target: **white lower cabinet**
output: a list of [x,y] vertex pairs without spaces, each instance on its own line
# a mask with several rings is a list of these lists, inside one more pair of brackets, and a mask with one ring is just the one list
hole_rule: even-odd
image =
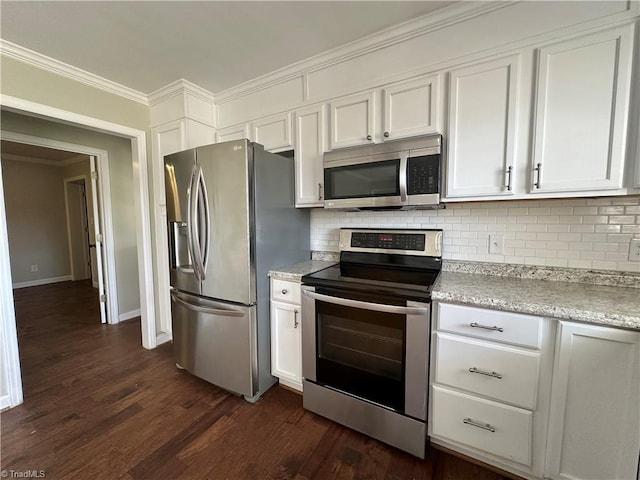
[[637,479],[640,450],[640,332],[560,321],[558,327],[558,337],[556,357],[554,368],[547,452],[547,477],[555,479],[603,479],[630,480]]
[[640,460],[640,332],[436,302],[432,340],[429,434],[432,442],[529,479],[588,480],[637,480]]
[[278,378],[280,383],[296,390],[302,391],[301,344],[300,283],[271,279],[270,319],[271,325],[271,374]]
[[543,478],[544,460],[553,350],[553,332],[550,320],[534,316],[451,304],[437,303],[432,339],[430,410],[429,417],[429,433],[432,443],[438,444],[526,478]]

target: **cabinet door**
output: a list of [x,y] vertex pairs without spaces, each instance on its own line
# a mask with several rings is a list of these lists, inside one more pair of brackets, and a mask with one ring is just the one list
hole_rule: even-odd
[[383,89],[384,111],[382,140],[384,141],[411,136],[439,132],[440,78],[439,74],[410,81],[393,84]]
[[296,207],[302,207],[323,206],[323,158],[325,141],[325,113],[324,104],[296,111],[294,119],[296,137],[294,152],[296,184]]
[[245,138],[249,138],[249,130],[248,125],[239,125],[241,126],[236,126],[219,129],[216,133],[216,142],[219,143],[229,141],[237,140]]
[[555,479],[636,479],[640,441],[640,332],[564,322],[559,322],[558,345],[553,377],[551,407],[547,448],[547,475]]
[[301,343],[300,306],[271,301],[271,352],[272,374],[284,381],[283,383],[294,388],[302,389],[301,358]]
[[622,188],[623,177],[631,69],[632,26],[625,26],[541,48],[538,52],[537,67],[537,95],[535,107],[535,124],[532,161],[532,192],[545,192],[613,189]]
[[334,100],[330,104],[331,119],[330,132],[330,149],[346,147],[375,142],[375,91],[371,91]]
[[291,112],[284,113],[272,116],[253,122],[253,141],[262,144],[267,151],[278,152],[292,148],[291,121]]
[[513,191],[516,136],[517,132],[516,111],[518,92],[519,57],[516,55],[474,65],[450,72],[449,129],[449,149],[447,169],[447,198],[455,197],[511,195]]

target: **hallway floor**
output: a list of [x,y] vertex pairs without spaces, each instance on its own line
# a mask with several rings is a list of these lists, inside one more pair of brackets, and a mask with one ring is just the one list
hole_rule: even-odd
[[166,344],[152,351],[141,348],[140,323],[135,320],[109,326],[100,324],[96,292],[87,280],[14,290],[25,403],[1,414],[1,469],[10,471],[43,470],[47,479],[135,480],[222,479],[338,479],[506,480],[503,476],[435,449],[430,449],[424,462],[304,410],[301,396],[276,386],[254,405],[175,368],[170,345]]

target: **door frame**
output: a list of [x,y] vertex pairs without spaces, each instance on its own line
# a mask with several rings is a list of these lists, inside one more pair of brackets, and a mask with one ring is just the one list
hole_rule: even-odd
[[[39,137],[0,130],[0,138],[14,142],[61,150],[70,151],[74,153],[97,157],[98,189],[97,200],[102,209],[98,218],[101,223],[104,237],[105,261],[105,287],[108,293],[106,306],[108,323],[118,323],[119,319],[118,309],[117,280],[113,231],[109,160],[108,151],[102,149]],[[65,200],[66,198],[66,182],[73,179],[64,179],[65,185]],[[67,211],[67,229],[69,227]],[[86,178],[85,175],[75,179]]]
[[[85,189],[85,209],[89,210],[86,205],[86,193],[89,180],[87,175],[79,175],[77,176],[63,178],[64,185],[66,218],[67,222],[68,243],[70,262],[70,269],[72,281],[76,281],[78,272],[76,272],[74,266],[75,261],[74,250],[72,241],[73,229],[73,222],[71,218],[69,204],[73,200],[69,198],[69,185],[71,184],[78,185],[81,179]],[[86,260],[87,256],[90,260],[90,254],[88,244],[85,249],[83,246],[83,254]],[[87,266],[85,266],[84,274],[87,274]],[[97,217],[94,211],[94,222]],[[87,228],[88,226],[88,217],[87,219]]]
[[[0,98],[0,105],[8,111],[91,130],[131,140],[133,171],[134,195],[134,208],[136,220],[136,230],[141,319],[142,344],[144,348],[151,349],[156,347],[155,306],[156,296],[153,273],[151,223],[151,213],[149,203],[149,172],[147,162],[147,154],[146,133],[141,130],[10,96],[2,94]],[[23,397],[11,276],[3,185],[0,170],[0,314],[0,337],[3,361],[6,367],[8,394],[0,398],[0,408],[17,405],[23,402]]]

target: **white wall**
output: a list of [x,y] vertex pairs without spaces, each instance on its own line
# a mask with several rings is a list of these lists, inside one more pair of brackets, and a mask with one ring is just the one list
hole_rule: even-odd
[[[450,203],[444,210],[403,211],[399,212],[339,212],[314,208],[311,217],[311,249],[318,251],[338,251],[339,227],[436,228],[444,230],[443,258],[447,259],[565,267],[640,272],[640,263],[627,262],[631,238],[640,238],[640,196],[557,200]],[[500,234],[504,236],[505,255],[488,254],[489,234]]]
[[[14,285],[30,282],[44,282],[70,279],[70,268],[64,194],[63,173],[60,167],[3,159],[2,164],[12,277]],[[31,265],[37,265],[37,272],[31,272]]]
[[122,314],[137,310],[141,307],[138,286],[137,255],[134,210],[132,156],[130,140],[35,118],[2,111],[0,116],[3,130],[103,149],[108,151],[110,169],[113,225],[118,297],[118,313]]

